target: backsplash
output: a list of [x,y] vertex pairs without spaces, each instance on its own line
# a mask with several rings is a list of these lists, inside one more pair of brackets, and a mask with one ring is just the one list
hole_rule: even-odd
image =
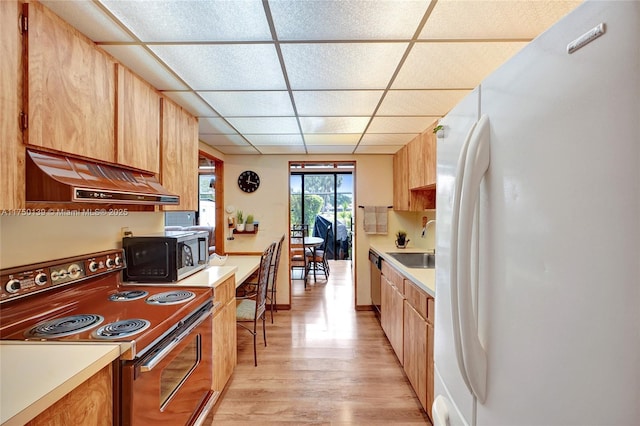
[[395,234],[400,229],[407,231],[407,237],[410,241],[407,248],[419,248],[427,250],[431,250],[435,248],[435,224],[430,225],[425,235],[425,238],[421,238],[422,230],[422,218],[427,216],[427,220],[435,219],[436,214],[435,210],[420,212],[401,212],[395,211],[391,214],[395,215],[394,225],[389,227],[389,236],[395,242]]

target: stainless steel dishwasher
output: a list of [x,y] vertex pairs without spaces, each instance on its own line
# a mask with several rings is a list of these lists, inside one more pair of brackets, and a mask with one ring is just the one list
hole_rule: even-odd
[[375,314],[378,319],[380,319],[381,309],[381,266],[382,258],[378,257],[380,256],[372,250],[369,250],[370,270],[371,296],[372,306]]

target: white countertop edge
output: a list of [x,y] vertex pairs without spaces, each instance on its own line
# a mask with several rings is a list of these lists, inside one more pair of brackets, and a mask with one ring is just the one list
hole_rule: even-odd
[[387,254],[387,252],[395,252],[424,253],[429,251],[427,250],[416,248],[411,248],[399,249],[392,245],[370,244],[370,248],[386,261],[417,285],[428,294],[435,298],[435,269],[409,268],[405,266],[392,257]]
[[[3,426],[22,425],[34,418],[120,356],[122,349],[119,344],[111,343],[57,342],[24,342],[2,341],[0,345],[0,368],[2,372],[2,389],[0,389],[0,405],[2,409],[0,415],[0,422]],[[42,378],[45,373],[37,372],[37,368],[31,370],[33,376],[37,376],[40,380],[35,383],[23,383],[29,392],[11,389],[6,385],[10,375],[3,364],[9,361],[25,361],[26,350],[32,356],[36,354],[39,359],[52,361],[53,355],[69,358],[69,350],[60,351],[60,346],[86,346],[83,355],[90,359],[69,363],[56,377],[52,377],[48,380],[57,384],[47,386]],[[25,380],[23,369],[14,369],[20,376],[10,380],[10,384]],[[50,363],[38,364],[44,368],[49,368]],[[90,353],[85,352],[91,347]]]

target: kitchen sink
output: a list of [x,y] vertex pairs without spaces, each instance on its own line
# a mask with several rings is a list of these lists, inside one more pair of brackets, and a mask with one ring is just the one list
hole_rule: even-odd
[[410,268],[435,269],[435,261],[436,257],[435,253],[421,253],[399,252],[387,252],[387,254],[395,259],[406,267]]

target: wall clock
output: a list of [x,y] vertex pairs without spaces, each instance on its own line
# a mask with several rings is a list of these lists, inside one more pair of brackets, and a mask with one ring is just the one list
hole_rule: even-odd
[[248,170],[241,173],[238,178],[238,185],[241,190],[247,193],[251,193],[256,191],[260,184],[260,179],[257,173],[250,170]]

